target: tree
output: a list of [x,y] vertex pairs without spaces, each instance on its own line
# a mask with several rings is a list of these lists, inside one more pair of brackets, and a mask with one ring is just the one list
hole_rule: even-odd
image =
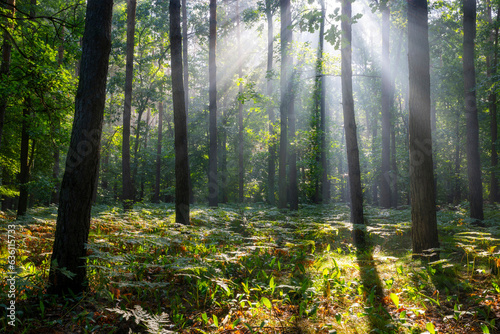
[[[496,170],[498,163],[498,155],[496,147],[496,143],[498,139],[497,103],[497,97],[495,89],[491,89],[488,98],[490,117],[491,149],[491,163],[490,186],[490,194],[489,198],[490,202],[500,202],[500,193],[498,185],[498,178]],[[487,72],[487,76],[492,86],[495,87],[496,80],[494,78],[497,72],[496,70],[498,61],[498,36],[499,30],[498,25],[500,10],[500,8],[496,18],[497,23],[494,29],[490,32],[489,41],[491,46],[493,46],[493,51],[489,51],[486,60]],[[492,23],[492,9],[490,1],[488,1],[488,23],[491,29]]]
[[439,247],[435,202],[435,192],[433,171],[432,146],[430,116],[430,61],[428,36],[427,9],[427,0],[408,0],[408,55],[409,77],[409,130],[410,180],[412,233],[413,257],[421,257],[424,251]]
[[[238,198],[240,203],[242,203],[244,199],[244,141],[243,108],[243,102],[239,101],[238,106],[238,172]],[[237,27],[238,61],[238,75],[240,79],[243,77],[242,64],[241,44],[240,27],[240,17],[239,0],[236,0],[236,21]],[[239,88],[239,94],[241,95],[243,92],[243,87],[240,83]]]
[[[12,46],[9,34],[7,30],[3,33],[2,54],[2,61],[0,67],[0,82],[6,82],[10,71],[11,57]],[[4,124],[6,110],[7,104],[7,96],[0,96],[0,146],[2,140]],[[6,19],[13,18],[15,13],[15,0],[7,0],[4,6],[10,10],[7,15]],[[12,28],[12,25],[9,21],[6,26]]]
[[127,31],[126,54],[126,67],[125,90],[125,96],[123,116],[122,152],[122,197],[124,209],[129,210],[133,207],[134,197],[134,187],[131,174],[130,159],[130,126],[131,120],[132,94],[134,51],[135,39],[134,37],[135,33],[136,0],[127,0]]
[[291,58],[289,54],[289,49],[292,37],[292,31],[289,26],[291,22],[291,15],[290,0],[280,0],[281,24],[281,45],[280,49],[281,55],[280,93],[280,140],[279,163],[279,199],[278,208],[287,208],[287,199],[288,194],[287,187],[287,154],[288,138],[287,134],[288,128],[288,117],[290,96],[291,78]]
[[182,55],[182,39],[180,19],[180,0],[170,0],[169,13],[170,11],[170,32],[171,60],[173,100],[175,143],[175,179],[176,177],[175,197],[176,223],[183,224],[189,224],[189,206],[190,202],[189,189],[189,183],[188,144],[185,100],[184,95]]
[[163,107],[163,103],[161,100],[158,105],[158,133],[157,144],[156,161],[155,182],[155,186],[153,198],[153,203],[159,203],[160,199],[161,174],[162,147],[163,129],[163,114],[164,112]]
[[275,118],[274,107],[271,98],[273,91],[273,85],[271,76],[273,69],[274,34],[273,23],[273,15],[274,11],[273,0],[265,0],[265,10],[267,25],[267,84],[266,91],[269,98],[270,99],[267,107],[268,111],[269,125],[269,129],[268,162],[268,201],[271,205],[275,205],[275,184],[276,142],[274,138],[275,133],[274,128],[276,119]]
[[209,190],[209,206],[215,207],[218,206],[218,192],[217,169],[217,86],[216,51],[217,29],[217,5],[216,0],[210,0],[209,48],[209,135],[210,139],[209,158],[208,184]]
[[474,54],[476,30],[476,0],[463,0],[463,26],[464,30],[463,43],[463,64],[464,78],[465,100],[465,111],[467,131],[467,143],[466,147],[467,161],[467,169],[469,188],[470,212],[470,217],[477,220],[483,220],[484,216],[483,211],[483,200],[479,150],[479,131],[478,114],[476,102],[475,80]]
[[86,245],[89,233],[92,196],[98,171],[100,143],[106,94],[106,86],[109,57],[111,45],[112,0],[88,0],[87,5],[85,27],[82,45],[82,54],[79,83],[75,103],[75,113],[71,138],[60,194],[60,200],[49,277],[49,293],[66,294],[70,292],[79,293],[86,289]]
[[[361,183],[361,178],[357,137],[352,86],[352,50],[351,46],[352,36],[352,9],[351,0],[342,0],[342,19],[341,26],[342,34],[341,57],[342,104],[343,105],[344,125],[346,145],[350,193],[351,221],[353,225],[359,225],[364,224],[363,203],[363,197]],[[364,247],[364,231],[355,226],[353,229],[353,239],[355,244],[359,247]]]
[[391,111],[390,74],[390,55],[389,50],[390,16],[390,9],[387,1],[383,1],[381,11],[382,9],[382,104],[382,160],[381,169],[380,192],[380,205],[384,208],[389,208],[391,204],[390,173],[390,141],[391,119]]

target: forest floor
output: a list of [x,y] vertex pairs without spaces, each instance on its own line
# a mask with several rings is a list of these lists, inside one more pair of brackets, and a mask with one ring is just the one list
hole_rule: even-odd
[[299,212],[283,212],[265,205],[238,206],[229,204],[214,209],[193,205],[191,224],[186,226],[174,224],[174,207],[168,204],[144,204],[127,213],[116,206],[94,206],[88,248],[88,274],[90,289],[85,295],[58,298],[45,293],[57,211],[56,207],[42,207],[31,210],[24,219],[16,221],[13,213],[5,212],[0,215],[1,256],[0,279],[0,306],[4,309],[10,305],[7,260],[8,254],[7,239],[9,225],[15,224],[16,252],[16,327],[10,326],[4,311],[0,320],[0,332],[33,333],[344,333],[500,333],[500,206],[487,206],[484,227],[471,226],[465,205],[438,210],[441,261],[431,263],[411,259],[410,208],[392,210],[366,207],[370,248],[360,252],[351,243],[352,226],[349,222],[349,209],[346,205],[301,206]]

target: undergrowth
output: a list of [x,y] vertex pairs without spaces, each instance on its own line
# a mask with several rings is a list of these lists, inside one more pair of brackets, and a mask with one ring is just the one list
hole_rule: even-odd
[[45,293],[57,211],[54,206],[32,209],[26,218],[16,221],[13,213],[2,213],[0,218],[2,266],[0,270],[0,305],[5,311],[9,305],[7,229],[9,225],[16,224],[16,327],[10,326],[4,312],[0,322],[0,331],[22,333],[424,333],[499,333],[500,312],[499,264],[500,211],[498,206],[488,208],[484,228],[471,225],[464,207],[443,208],[438,212],[441,260],[433,263],[411,260],[410,209],[394,210],[366,209],[370,248],[360,252],[351,243],[348,207],[343,205],[302,206],[298,212],[283,212],[265,205],[241,206],[225,206],[215,209],[193,206],[190,226],[175,225],[173,206],[166,204],[147,204],[126,213],[117,207],[98,206],[94,208],[88,247],[88,265],[89,291],[83,295],[58,298]]

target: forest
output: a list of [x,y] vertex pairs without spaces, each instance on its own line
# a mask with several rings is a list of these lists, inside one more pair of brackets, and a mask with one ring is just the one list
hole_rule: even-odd
[[2,333],[347,333],[500,333],[500,214],[498,117],[500,0],[451,0],[0,0],[0,300]]

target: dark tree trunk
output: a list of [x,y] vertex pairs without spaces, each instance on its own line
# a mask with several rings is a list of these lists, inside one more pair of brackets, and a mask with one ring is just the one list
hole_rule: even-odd
[[391,201],[393,209],[398,207],[398,194],[397,175],[398,175],[396,155],[396,132],[395,127],[393,124],[391,127],[391,176],[392,196],[391,195],[392,201]]
[[189,207],[190,203],[189,192],[189,174],[188,151],[188,142],[185,101],[183,79],[182,54],[182,39],[180,17],[180,0],[171,0],[169,9],[170,11],[170,31],[171,59],[173,100],[175,143],[175,174],[176,178],[175,193],[176,223],[185,225],[189,224]]
[[216,53],[217,27],[217,5],[216,0],[210,0],[210,16],[209,39],[209,134],[210,138],[208,182],[209,194],[209,206],[214,207],[218,207],[218,193],[217,166],[217,102]]
[[388,3],[384,1],[382,4],[382,93],[381,91],[382,99],[382,161],[381,168],[380,191],[380,205],[384,208],[388,208],[391,206],[390,171],[390,130],[391,124],[390,117],[391,113],[390,86],[390,58],[389,47],[390,25],[390,9]]
[[[364,224],[363,205],[363,199],[358,147],[352,86],[352,51],[351,47],[352,35],[351,19],[352,15],[351,0],[342,0],[342,20],[341,24],[342,36],[341,59],[342,100],[346,141],[349,181],[350,196],[351,216],[351,221],[353,225],[358,225]],[[353,240],[355,245],[361,248],[365,246],[365,240],[364,231],[358,227],[354,226],[353,231]]]
[[136,15],[136,0],[127,0],[127,32],[126,55],[126,67],[125,90],[125,95],[123,119],[122,157],[122,197],[123,205],[125,210],[130,210],[133,208],[134,196],[134,187],[131,174],[130,157],[130,133],[132,92],[133,74],[134,42]]
[[276,144],[274,127],[276,119],[275,120],[274,106],[271,99],[273,92],[273,84],[271,76],[273,69],[273,56],[274,40],[273,17],[271,2],[266,0],[266,5],[267,35],[268,48],[267,49],[267,94],[270,99],[267,108],[268,108],[269,128],[269,142],[268,151],[269,155],[268,160],[268,201],[271,205],[275,205],[275,182]]
[[28,190],[28,186],[30,175],[29,168],[30,170],[29,161],[29,140],[30,140],[28,132],[29,126],[29,119],[31,114],[28,108],[31,108],[30,104],[30,100],[28,97],[27,102],[28,104],[24,110],[23,108],[22,129],[21,135],[20,156],[19,191],[20,191],[18,203],[17,216],[18,217],[25,215],[27,210],[29,193]]
[[[321,164],[321,199],[322,203],[328,203],[330,199],[330,187],[328,177],[328,150],[326,138],[327,138],[327,129],[326,124],[327,120],[326,105],[326,78],[323,74],[323,66],[321,67],[320,90],[320,144],[321,158],[320,156]],[[321,59],[323,57],[325,20],[326,20],[326,12],[325,1],[321,0],[321,6],[322,14],[320,26],[320,45]],[[323,58],[322,60],[323,65]]]
[[[378,125],[378,118],[377,116],[378,112],[374,112],[372,127],[372,144],[371,142],[372,155],[375,156],[377,148]],[[379,204],[379,180],[378,178],[374,178],[373,180],[371,192],[372,196],[371,201],[372,205],[376,205],[375,206]]]
[[153,203],[159,203],[160,195],[161,173],[161,165],[162,145],[163,123],[163,103],[164,102],[160,101],[158,107],[159,118],[158,121],[158,136],[157,147],[156,168],[155,187],[153,199]]
[[[288,106],[289,147],[288,149],[290,153],[289,156],[289,170],[288,174],[289,188],[289,206],[290,210],[298,210],[298,194],[297,171],[297,151],[295,143],[296,137],[296,120],[294,98],[295,100],[295,73],[292,73],[289,85],[290,87],[289,91]],[[292,35],[290,32],[290,45],[292,41]],[[294,62],[290,58],[290,63]],[[289,21],[289,22],[291,26],[291,21]]]
[[287,135],[288,127],[288,115],[291,81],[291,58],[289,55],[289,47],[292,38],[291,31],[288,27],[291,20],[291,15],[290,0],[280,0],[281,22],[281,45],[280,49],[281,53],[281,65],[280,88],[280,115],[281,119],[280,128],[281,129],[280,136],[279,167],[279,196],[278,208],[286,208],[288,199],[287,188],[287,148],[289,144]]
[[323,58],[324,38],[325,12],[325,7],[324,0],[320,1],[321,7],[321,17],[319,33],[319,39],[316,64],[316,69],[315,88],[314,99],[315,107],[314,122],[313,126],[315,126],[317,131],[317,142],[318,150],[316,153],[315,169],[318,170],[314,173],[315,191],[313,202],[320,203],[325,200],[325,193],[328,180],[327,178],[326,157],[326,128],[325,99],[325,87],[324,82],[325,78],[323,74]]
[[[181,8],[182,10],[182,34],[183,64],[184,86],[185,104],[187,129],[189,129],[189,86],[188,53],[188,32],[187,9],[187,5],[186,0],[182,0]],[[188,175],[189,179],[189,188],[190,204],[194,204],[194,197],[191,179],[190,166],[189,167]],[[189,138],[189,132],[188,135]]]
[[[106,94],[106,84],[109,56],[111,45],[112,0],[89,0],[87,4],[85,29],[83,39],[83,47],[78,90],[75,100],[75,114],[69,150],[67,157],[65,170],[61,187],[60,200],[49,277],[48,293],[66,294],[71,291],[76,294],[84,291],[88,285],[86,277],[86,245],[89,233],[92,195],[99,164],[99,150]],[[76,275],[71,278],[67,277],[66,270]]]
[[[238,102],[238,129],[239,127],[238,136],[238,198],[240,203],[243,203],[244,199],[244,137],[243,114],[243,103]],[[239,0],[236,0],[237,24],[237,32],[238,54],[238,60],[239,58],[238,67],[239,65],[238,72],[239,78],[242,78],[243,74],[242,68],[241,51],[240,24],[240,19]],[[242,85],[239,85],[239,93],[242,94],[243,93],[243,89]]]
[[412,225],[412,235],[413,257],[420,257],[425,250],[439,247],[436,214],[432,151],[431,127],[430,120],[430,92],[429,53],[427,11],[427,0],[408,0],[408,51],[409,73],[409,134],[411,211]]
[[[10,71],[12,45],[8,33],[4,32],[3,36],[2,53],[2,62],[0,66],[0,82],[7,82]],[[0,148],[3,134],[3,130],[7,105],[7,94],[0,94]],[[14,17],[15,11],[15,0],[7,0],[4,6],[7,10],[10,10],[7,15],[7,17]],[[12,26],[13,23],[9,22],[6,25]]]
[[[490,186],[490,192],[489,199],[491,203],[500,202],[500,194],[498,180],[498,176],[496,171],[498,164],[498,155],[496,145],[498,138],[497,102],[496,90],[493,88],[490,92],[488,98],[490,117],[491,149],[491,163]],[[497,73],[496,69],[498,62],[498,36],[499,30],[498,25],[496,25],[494,31],[491,32],[490,37],[490,45],[494,45],[494,50],[487,57],[487,74],[492,86],[497,82],[495,78]],[[491,4],[488,3],[488,21],[490,25],[493,25]],[[500,8],[499,8],[496,20],[498,24],[500,19],[498,15],[500,14]]]
[[470,217],[477,220],[483,220],[484,216],[483,211],[483,200],[479,148],[479,131],[478,114],[476,102],[475,81],[474,53],[476,30],[476,0],[463,0],[463,11],[464,15],[463,22],[464,29],[463,48],[464,52],[463,57],[464,85],[465,93],[465,112],[466,116],[467,140],[466,150],[467,156],[467,168],[469,187],[470,213]]
[[461,139],[460,130],[460,115],[457,115],[456,125],[455,132],[456,130],[455,145],[455,152],[454,161],[455,165],[454,168],[453,185],[453,189],[452,200],[455,205],[458,205],[462,200],[460,183],[461,153],[461,142],[460,137]]

